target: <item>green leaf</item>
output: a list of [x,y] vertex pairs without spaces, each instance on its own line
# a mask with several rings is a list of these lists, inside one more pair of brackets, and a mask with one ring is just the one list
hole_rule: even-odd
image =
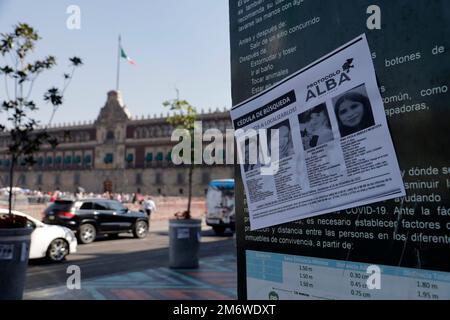
[[13,72],[14,70],[10,67],[8,65],[4,66],[6,67],[0,68],[0,73],[5,73],[3,74],[7,75]]
[[69,59],[72,64],[72,66],[76,67],[81,65],[83,64],[82,60],[78,57],[74,56],[75,57],[69,58]]
[[63,97],[59,90],[59,89],[58,89],[54,87],[50,89],[44,94],[44,100],[51,103],[54,106],[58,106],[62,104],[63,102]]

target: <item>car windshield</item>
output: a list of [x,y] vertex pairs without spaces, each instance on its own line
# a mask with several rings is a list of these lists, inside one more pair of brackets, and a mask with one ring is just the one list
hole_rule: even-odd
[[26,226],[30,228],[35,228],[37,227],[35,223],[29,219],[27,219],[27,221]]
[[119,202],[112,201],[107,203],[110,210],[113,210],[118,212],[122,211],[126,211],[126,208]]

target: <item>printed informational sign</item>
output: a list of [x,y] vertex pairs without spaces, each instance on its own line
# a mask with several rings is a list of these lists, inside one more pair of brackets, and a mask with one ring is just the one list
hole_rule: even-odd
[[[234,107],[231,112],[241,162],[241,172],[247,197],[251,230],[265,227],[404,196],[405,191],[387,124],[383,103],[378,88],[370,52],[366,38],[362,35],[264,92]],[[250,161],[252,151],[256,161]]]
[[[450,272],[450,153],[448,148],[450,132],[450,0],[378,0],[339,1],[331,0],[230,0],[230,36],[232,91],[233,105],[236,106],[261,93],[360,35],[366,34],[377,82],[406,193],[406,196],[277,225],[251,231],[249,214],[242,177],[240,165],[235,167],[238,271],[238,293],[240,299],[346,299],[350,297],[361,299],[448,299],[448,277]],[[318,141],[308,137],[306,129],[303,149],[317,148]],[[261,186],[257,184],[248,189],[258,193]],[[298,120],[298,126],[309,121],[305,117]],[[329,116],[335,116],[327,101]],[[320,177],[308,177],[315,181],[320,181]],[[317,79],[310,79],[313,84]]]
[[0,244],[0,260],[12,260],[13,258],[14,249],[14,245]]
[[190,237],[190,233],[189,228],[178,228],[177,231],[177,239],[188,239]]
[[450,299],[450,274],[446,272],[432,272],[415,269],[343,261],[252,251],[246,251],[248,299],[255,300],[279,299],[288,300],[323,299],[344,299],[348,300],[357,299],[375,299],[379,300],[390,299],[446,299]]

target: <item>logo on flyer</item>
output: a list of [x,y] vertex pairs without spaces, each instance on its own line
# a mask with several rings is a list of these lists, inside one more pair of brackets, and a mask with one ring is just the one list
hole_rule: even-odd
[[306,101],[307,103],[310,99],[317,98],[340,86],[344,83],[351,80],[349,74],[354,65],[353,66],[354,59],[350,57],[342,66],[342,71],[340,69],[322,78],[307,86],[308,91]]
[[347,74],[350,73],[351,68],[354,68],[353,61],[355,59],[351,58],[351,59],[347,59],[346,64],[345,62],[343,66],[342,67],[343,71],[347,73]]

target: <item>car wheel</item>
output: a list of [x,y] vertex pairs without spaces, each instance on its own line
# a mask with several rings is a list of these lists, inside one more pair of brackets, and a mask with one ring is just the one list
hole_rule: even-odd
[[63,239],[54,239],[50,244],[47,251],[47,259],[53,262],[60,262],[64,260],[69,253],[69,246],[67,242]]
[[144,221],[137,221],[134,226],[133,230],[133,234],[135,238],[137,238],[141,239],[146,237],[148,233],[148,224]]
[[220,226],[216,226],[214,227],[213,228],[213,229],[216,235],[220,236],[224,235],[225,229],[225,227]]
[[95,240],[96,236],[96,231],[95,227],[91,224],[84,224],[80,226],[78,233],[78,238],[81,243],[86,244],[92,243]]

